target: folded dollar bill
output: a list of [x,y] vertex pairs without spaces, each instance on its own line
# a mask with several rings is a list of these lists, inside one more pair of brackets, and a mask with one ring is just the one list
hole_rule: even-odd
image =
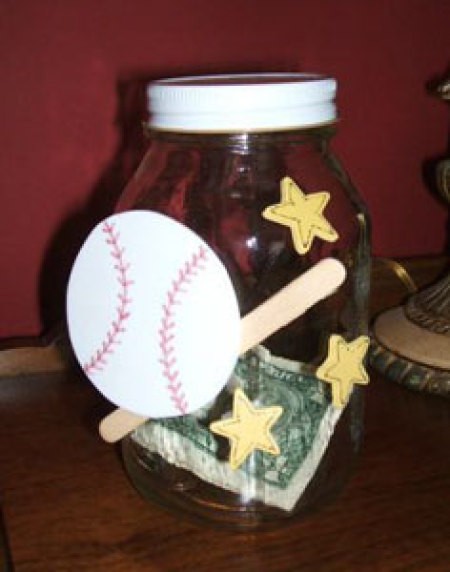
[[[290,512],[295,506],[317,469],[333,433],[342,410],[331,405],[324,384],[314,376],[313,370],[305,364],[273,356],[266,348],[259,346],[239,359],[229,384],[212,406],[202,409],[194,415],[148,422],[135,431],[132,438],[149,452],[156,453],[172,464],[192,472],[206,482],[240,495],[243,501],[257,500]],[[232,470],[216,436],[211,433],[208,428],[210,422],[231,413],[232,391],[237,386],[241,387],[256,406],[280,405],[284,412],[272,431],[280,449],[280,455],[276,456],[258,451],[254,452],[238,470]]]

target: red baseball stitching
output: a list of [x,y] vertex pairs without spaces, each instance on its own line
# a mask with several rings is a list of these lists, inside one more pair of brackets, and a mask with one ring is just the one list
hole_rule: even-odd
[[177,360],[173,343],[175,339],[177,324],[176,325],[175,306],[181,304],[180,295],[187,293],[186,286],[190,284],[193,277],[197,276],[198,272],[205,269],[202,263],[207,262],[207,250],[201,245],[196,253],[192,255],[191,260],[186,262],[183,267],[179,269],[177,278],[172,281],[172,285],[166,294],[166,301],[162,306],[162,317],[159,331],[159,345],[161,352],[161,356],[159,360],[163,367],[162,373],[168,382],[167,388],[170,394],[170,397],[178,411],[182,414],[186,414],[188,408],[188,404],[185,393],[182,390],[182,382],[180,379],[180,373],[177,367]]
[[117,272],[117,280],[120,286],[120,290],[117,295],[118,303],[116,307],[116,316],[106,334],[105,338],[101,343],[100,347],[83,367],[84,371],[88,374],[97,371],[101,371],[107,363],[107,356],[114,354],[114,346],[120,343],[119,336],[127,330],[124,325],[130,314],[128,307],[131,302],[129,295],[129,288],[133,282],[128,276],[128,272],[130,265],[124,259],[124,254],[125,248],[120,245],[119,241],[120,233],[115,230],[115,225],[105,221],[102,227],[102,231],[106,234],[106,244],[111,247],[110,254],[114,262],[114,268]]

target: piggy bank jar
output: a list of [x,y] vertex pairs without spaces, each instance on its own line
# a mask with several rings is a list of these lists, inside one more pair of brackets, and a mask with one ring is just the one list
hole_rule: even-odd
[[[366,340],[369,279],[369,224],[366,209],[344,169],[330,149],[330,141],[336,131],[336,80],[327,77],[302,74],[260,74],[250,75],[189,77],[155,81],[148,88],[150,118],[148,126],[149,149],[117,204],[117,212],[136,209],[160,212],[186,225],[206,241],[224,264],[236,293],[241,315],[245,316],[294,279],[330,256],[345,265],[346,279],[333,294],[313,305],[307,312],[238,358],[232,375],[214,402],[190,415],[147,421],[121,442],[125,466],[133,484],[147,498],[175,512],[228,527],[251,529],[299,517],[335,496],[350,473],[361,443],[363,386],[367,382],[363,362],[353,366],[353,378],[344,382],[340,360],[359,352],[360,361],[364,359],[361,343]],[[234,429],[241,423],[233,395],[239,387],[245,413],[278,412],[264,428],[265,436],[250,435],[247,429],[213,432],[212,427],[226,427],[220,422],[234,420]],[[226,344],[226,339],[217,339],[217,344]]]

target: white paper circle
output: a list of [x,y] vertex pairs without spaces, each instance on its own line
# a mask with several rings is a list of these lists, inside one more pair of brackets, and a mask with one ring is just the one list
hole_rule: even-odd
[[240,314],[233,287],[226,270],[216,255],[202,239],[185,226],[163,215],[148,211],[130,211],[108,217],[93,230],[79,252],[70,275],[67,294],[67,312],[69,333],[76,356],[86,375],[99,391],[114,404],[135,413],[153,418],[176,416],[192,412],[214,399],[226,383],[231,374],[239,352],[240,334]]

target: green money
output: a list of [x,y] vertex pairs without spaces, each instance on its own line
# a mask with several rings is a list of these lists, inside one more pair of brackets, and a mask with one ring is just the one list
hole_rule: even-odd
[[[141,446],[159,454],[170,463],[191,471],[207,482],[284,509],[289,511],[298,500],[312,477],[325,451],[341,412],[330,404],[325,385],[314,376],[312,369],[304,364],[272,356],[268,350],[260,346],[239,359],[229,384],[217,399],[212,407],[207,407],[191,415],[148,422],[135,432],[134,438]],[[237,386],[241,387],[253,403],[259,407],[279,405],[283,408],[283,414],[272,430],[280,449],[280,455],[276,456],[259,451],[253,452],[238,470],[232,471],[217,438],[208,428],[211,421],[219,419],[232,410],[232,391]]]

